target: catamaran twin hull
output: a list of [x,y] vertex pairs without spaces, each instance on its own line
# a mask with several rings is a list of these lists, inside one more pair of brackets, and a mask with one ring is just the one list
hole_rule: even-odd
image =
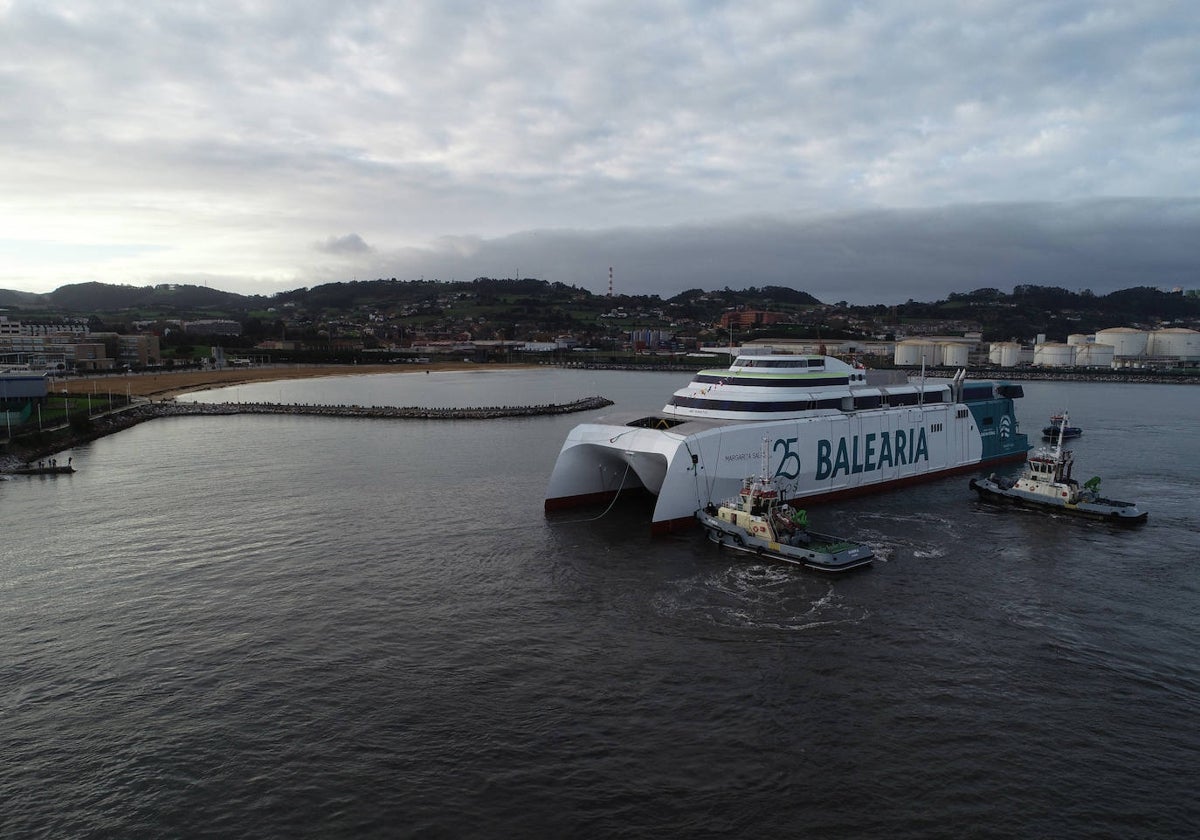
[[661,416],[615,415],[573,428],[562,448],[547,488],[546,511],[605,501],[624,491],[642,488],[657,496],[650,525],[656,533],[693,524],[696,509],[733,495],[760,461],[764,438],[770,451],[770,471],[782,482],[787,500],[821,501],[881,490],[976,469],[981,465],[1025,459],[1028,448],[1026,436],[1018,431],[1011,398],[990,393],[985,399],[843,413],[833,410],[785,420],[736,422],[696,418],[680,422]]

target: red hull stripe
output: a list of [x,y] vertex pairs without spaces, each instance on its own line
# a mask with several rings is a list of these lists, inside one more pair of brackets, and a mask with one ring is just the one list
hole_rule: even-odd
[[[546,512],[568,509],[595,504],[599,504],[612,501],[619,491],[601,491],[592,493],[552,498],[545,499],[544,508]],[[627,488],[627,490],[643,490],[641,486],[634,488]]]

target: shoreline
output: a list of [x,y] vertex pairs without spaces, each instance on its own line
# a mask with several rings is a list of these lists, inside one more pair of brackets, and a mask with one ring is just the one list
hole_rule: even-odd
[[[51,380],[50,392],[77,395],[102,392],[125,393],[131,396],[170,400],[182,394],[252,383],[311,378],[385,374],[416,374],[428,372],[465,371],[482,373],[497,370],[526,370],[541,367],[527,362],[513,364],[500,362],[480,363],[440,361],[419,365],[372,364],[368,365],[294,364],[213,370],[119,374]],[[1200,384],[1200,376],[1166,376],[1147,371],[1059,371],[979,368],[971,371],[973,377],[985,379],[1058,382],[1071,381],[1152,384]],[[602,370],[621,370],[637,372],[696,372],[703,367],[691,365],[651,366],[591,363],[552,366],[559,369]],[[931,369],[926,372],[931,378],[953,376],[953,369]],[[906,371],[911,378],[920,371]]]
[[0,473],[121,431],[161,415],[153,409],[160,404],[175,405],[175,397],[182,394],[251,383],[313,378],[384,374],[414,374],[451,371],[483,372],[498,370],[528,369],[535,366],[524,364],[478,364],[467,362],[438,362],[418,366],[381,364],[371,365],[326,365],[304,364],[171,372],[134,373],[51,380],[49,388],[51,394],[86,395],[92,393],[124,393],[144,401],[92,419],[87,430],[65,427],[40,433],[32,437],[8,442],[0,453]]

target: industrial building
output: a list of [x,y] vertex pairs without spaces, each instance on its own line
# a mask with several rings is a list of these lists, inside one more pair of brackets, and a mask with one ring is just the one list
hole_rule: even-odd
[[1200,365],[1200,332],[1182,328],[1147,330],[1125,327],[1115,327],[1098,331],[1094,335],[1071,334],[1065,343],[1038,341],[1030,349],[1011,342],[991,343],[989,350],[989,362],[1003,367],[1026,365],[1053,368],[1150,369],[1180,367],[1195,367]]
[[966,336],[927,336],[919,338],[904,339],[896,343],[894,353],[894,364],[903,367],[918,367],[922,365],[933,367],[942,366],[960,368],[967,367],[971,356],[979,342],[979,335],[973,334]]
[[45,403],[48,393],[48,384],[45,376],[35,372],[7,370],[0,366],[0,432],[8,438],[11,427],[27,421],[35,406]]
[[[1030,366],[1047,368],[1152,369],[1200,366],[1200,331],[1182,328],[1147,330],[1115,326],[1092,334],[1071,334],[1065,343],[1049,341],[1041,335],[1030,345],[1013,342],[993,342],[983,345],[977,333],[963,336],[926,336],[897,341],[893,349],[894,364],[900,367],[944,367],[961,368],[978,363],[1002,367]],[[837,353],[836,342],[830,342],[830,352]]]

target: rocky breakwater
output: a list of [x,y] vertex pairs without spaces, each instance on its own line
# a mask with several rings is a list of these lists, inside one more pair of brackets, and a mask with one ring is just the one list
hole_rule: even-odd
[[564,414],[602,408],[614,404],[611,400],[596,395],[569,403],[522,406],[462,407],[415,407],[262,403],[158,403],[153,406],[158,416],[261,414],[283,414],[330,417],[394,419],[477,420]]
[[602,408],[613,405],[611,400],[597,395],[567,403],[520,406],[464,407],[415,407],[256,403],[182,403],[171,400],[139,403],[124,409],[92,417],[60,428],[12,438],[0,454],[0,471],[5,471],[149,420],[161,417],[232,415],[243,414],[283,414],[326,417],[413,420],[483,420],[565,414]]

